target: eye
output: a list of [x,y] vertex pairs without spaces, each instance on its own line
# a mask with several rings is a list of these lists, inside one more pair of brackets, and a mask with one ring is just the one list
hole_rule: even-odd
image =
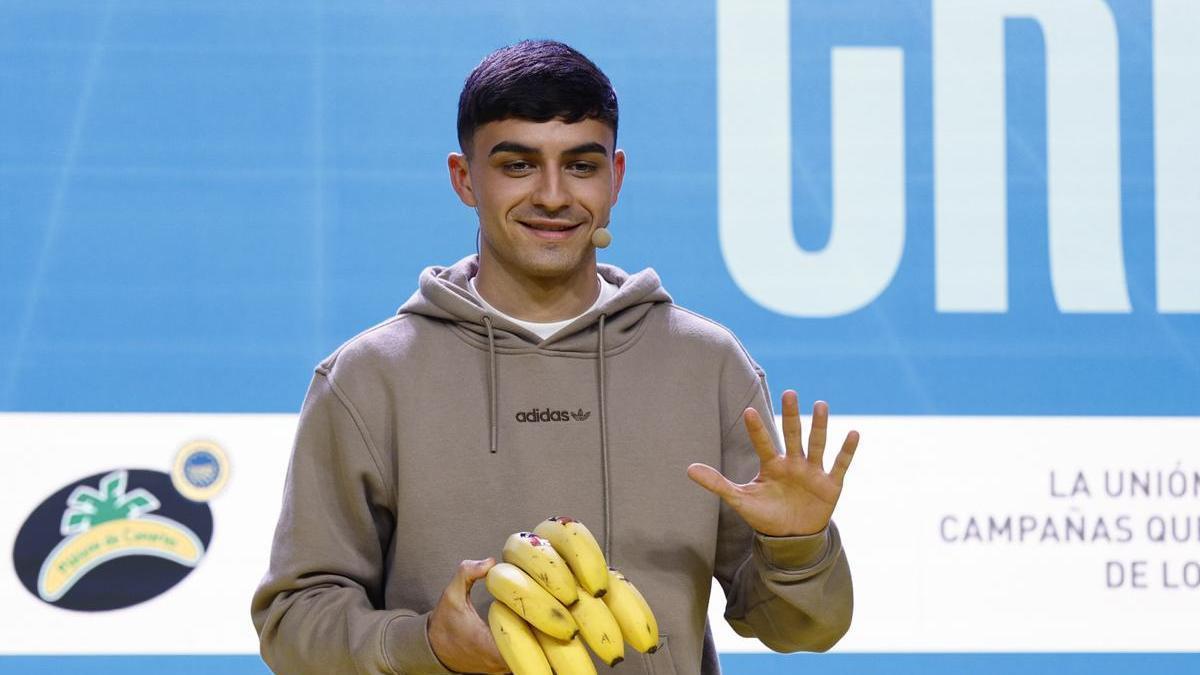
[[589,175],[597,171],[597,166],[589,162],[579,161],[578,162],[574,162],[568,165],[569,170],[580,175]]
[[532,164],[524,160],[514,160],[503,164],[503,169],[507,172],[513,174],[522,174],[527,173],[534,168]]

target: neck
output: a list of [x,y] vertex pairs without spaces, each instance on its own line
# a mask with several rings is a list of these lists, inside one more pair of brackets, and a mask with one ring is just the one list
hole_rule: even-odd
[[477,291],[492,306],[510,316],[527,321],[541,323],[559,321],[575,317],[587,310],[596,300],[600,292],[594,254],[586,263],[564,275],[533,277],[518,274],[491,256],[481,255],[479,271],[475,281]]

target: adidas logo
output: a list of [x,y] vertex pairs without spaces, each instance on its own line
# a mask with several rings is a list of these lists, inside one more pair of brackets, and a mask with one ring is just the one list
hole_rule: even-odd
[[524,423],[557,422],[584,421],[590,417],[592,411],[585,411],[581,408],[574,412],[567,410],[552,410],[548,408],[539,410],[535,408],[527,411],[521,411],[515,414],[516,421]]

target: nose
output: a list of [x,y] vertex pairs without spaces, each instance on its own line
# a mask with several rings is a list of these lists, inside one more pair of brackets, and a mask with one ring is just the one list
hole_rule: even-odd
[[539,174],[538,183],[531,197],[533,204],[548,213],[552,214],[561,210],[570,205],[572,197],[562,175],[557,171],[544,171]]

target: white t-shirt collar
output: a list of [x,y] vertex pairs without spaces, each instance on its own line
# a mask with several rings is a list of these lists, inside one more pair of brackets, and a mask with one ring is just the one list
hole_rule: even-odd
[[475,276],[469,280],[470,290],[490,313],[508,320],[534,333],[544,340],[551,336],[578,318],[602,304],[616,294],[618,287],[597,274],[600,290],[596,300],[588,309],[578,315],[564,320],[551,322],[533,322],[520,319],[506,314],[488,303],[477,290]]

